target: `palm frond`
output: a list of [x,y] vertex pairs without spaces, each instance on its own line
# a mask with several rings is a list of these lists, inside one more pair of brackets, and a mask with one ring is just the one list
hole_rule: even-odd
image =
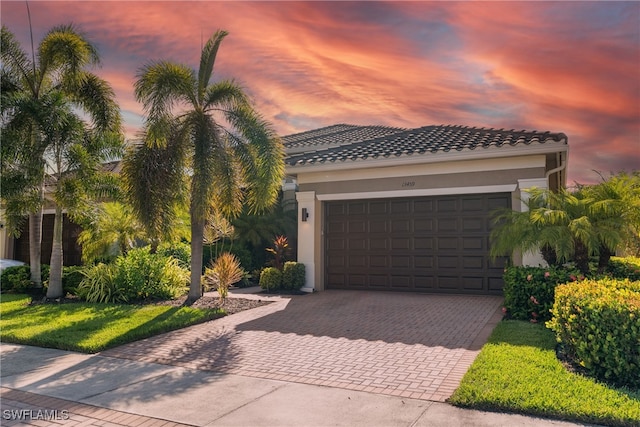
[[207,42],[202,50],[198,78],[198,97],[201,101],[212,75],[216,57],[219,47],[222,41],[228,34],[228,32],[223,30],[217,30]]
[[147,121],[153,129],[153,123],[162,123],[161,131],[155,133],[157,137],[171,132],[167,125],[172,115],[172,110],[175,105],[181,103],[187,103],[194,107],[198,105],[195,89],[196,81],[194,72],[186,66],[165,61],[150,62],[139,69],[134,87],[137,101],[141,102],[147,115]]

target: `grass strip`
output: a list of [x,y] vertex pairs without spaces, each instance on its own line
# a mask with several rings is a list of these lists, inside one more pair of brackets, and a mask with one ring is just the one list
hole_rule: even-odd
[[503,321],[498,324],[488,341],[464,377],[460,386],[448,401],[454,405],[484,410],[512,412],[568,420],[617,426],[640,426],[640,391],[613,387],[582,375],[568,371],[556,357],[555,352],[556,341],[553,333],[542,325],[519,321]]
[[179,307],[144,305],[110,304],[79,303],[30,305],[30,296],[2,294],[0,298],[0,341],[4,342],[30,345],[76,351],[87,353],[94,353],[123,344],[224,316],[225,312],[219,309],[199,309],[188,307]]

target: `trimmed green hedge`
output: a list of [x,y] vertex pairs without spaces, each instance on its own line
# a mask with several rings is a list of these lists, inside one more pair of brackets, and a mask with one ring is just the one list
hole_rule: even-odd
[[528,320],[534,323],[548,321],[551,317],[550,309],[553,305],[555,288],[560,284],[578,280],[581,276],[577,270],[560,267],[507,267],[503,276],[504,282],[504,303],[505,313],[508,318],[519,320]]
[[640,280],[640,258],[636,257],[612,257],[607,270],[610,276],[617,279],[624,279],[626,278],[632,281],[636,281]]
[[282,282],[282,288],[290,290],[298,290],[304,286],[305,282],[305,268],[304,264],[290,261],[284,263]]
[[273,290],[277,290],[281,288],[282,284],[282,272],[274,267],[268,267],[263,269],[260,275],[260,279],[259,283],[261,288],[268,291]]
[[640,281],[603,279],[599,280],[589,280],[557,286],[555,296],[555,303],[552,310],[553,318],[546,325],[555,332],[557,340],[563,344],[568,356],[583,367],[592,375],[599,379],[619,386],[640,387]]

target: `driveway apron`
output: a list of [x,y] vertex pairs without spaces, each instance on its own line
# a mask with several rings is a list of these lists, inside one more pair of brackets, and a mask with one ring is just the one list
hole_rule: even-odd
[[500,317],[502,298],[493,296],[444,295],[332,290],[301,296],[273,297],[254,295],[250,297],[273,300],[271,304],[108,350],[101,354],[107,356],[261,378],[317,385],[434,401],[444,401],[452,394]]

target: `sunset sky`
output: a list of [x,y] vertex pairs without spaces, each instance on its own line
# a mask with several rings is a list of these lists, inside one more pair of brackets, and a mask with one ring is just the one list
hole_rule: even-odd
[[[132,138],[143,124],[142,109],[132,96],[137,69],[148,61],[166,59],[198,67],[201,43],[219,28],[230,32],[219,50],[213,79],[234,78],[243,85],[261,111],[281,136],[338,123],[408,127],[445,124],[559,132],[567,133],[570,145],[568,182],[592,183],[600,179],[593,169],[605,173],[640,169],[640,2],[195,2],[29,1],[36,44],[54,25],[74,23],[99,47],[103,64],[97,72],[113,86],[123,113],[127,135]],[[26,2],[1,1],[1,20],[26,48],[30,45]]]

